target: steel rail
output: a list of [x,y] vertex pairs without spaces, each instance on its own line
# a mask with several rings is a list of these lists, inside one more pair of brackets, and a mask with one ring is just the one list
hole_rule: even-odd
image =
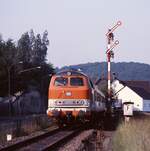
[[20,141],[13,144],[9,145],[5,147],[0,148],[0,151],[11,151],[16,150],[30,144],[42,139],[43,139],[51,135],[53,135],[53,134],[58,132],[59,131],[61,130],[58,128],[56,128],[56,129],[48,131],[49,132],[45,132],[44,134],[37,135],[39,136],[34,136],[31,138]]
[[8,146],[0,149],[0,151],[16,151],[14,150],[20,151],[18,150],[22,151],[26,150],[31,151],[41,151],[54,150],[54,149],[59,147],[60,145],[65,143],[78,134],[85,128],[81,127],[77,127],[71,128],[66,127],[62,129],[60,129],[58,128],[54,130],[43,134],[38,136],[33,137],[29,139],[25,140],[22,141]]
[[79,134],[83,129],[78,129],[71,131],[67,134],[62,136],[62,137],[59,138],[59,136],[57,140],[51,143],[44,147],[41,151],[51,151],[51,150],[55,151],[55,149],[58,149],[61,145],[65,144],[70,140]]

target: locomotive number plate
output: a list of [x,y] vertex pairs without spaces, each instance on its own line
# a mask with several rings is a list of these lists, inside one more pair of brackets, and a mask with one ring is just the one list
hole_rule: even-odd
[[71,96],[71,92],[66,92],[66,96]]

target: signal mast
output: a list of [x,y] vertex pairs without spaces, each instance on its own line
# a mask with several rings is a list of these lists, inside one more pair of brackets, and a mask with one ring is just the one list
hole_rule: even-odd
[[121,21],[118,21],[115,26],[114,26],[110,29],[108,31],[106,35],[107,37],[107,49],[106,53],[107,57],[108,74],[108,102],[112,101],[111,100],[111,58],[114,58],[114,55],[113,48],[117,47],[115,46],[119,44],[119,42],[117,39],[114,43],[114,36],[113,31],[117,29],[122,24]]

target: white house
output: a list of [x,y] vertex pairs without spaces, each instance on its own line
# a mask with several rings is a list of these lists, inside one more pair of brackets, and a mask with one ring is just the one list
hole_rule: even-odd
[[135,87],[127,86],[127,84],[123,82],[118,80],[119,79],[115,79],[112,83],[111,88],[112,86],[112,90],[114,94],[118,101],[120,101],[122,105],[125,102],[133,102],[134,104],[134,108],[133,106],[134,111],[137,111],[150,112],[150,93],[148,92],[144,89],[139,87]]

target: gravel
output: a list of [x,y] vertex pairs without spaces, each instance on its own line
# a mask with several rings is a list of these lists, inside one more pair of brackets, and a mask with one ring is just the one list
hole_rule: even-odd
[[101,151],[110,151],[114,150],[112,148],[112,140],[114,133],[114,131],[102,131],[96,130],[90,129],[92,130],[87,130],[81,133],[70,141],[64,145],[63,145],[56,151],[84,151],[82,150],[87,151],[96,151],[94,150]]
[[84,131],[77,136],[75,137],[70,141],[64,145],[60,147],[57,151],[76,151],[83,147],[83,145],[82,141],[87,139],[91,136],[92,136],[94,130],[90,129],[92,130],[88,130]]

